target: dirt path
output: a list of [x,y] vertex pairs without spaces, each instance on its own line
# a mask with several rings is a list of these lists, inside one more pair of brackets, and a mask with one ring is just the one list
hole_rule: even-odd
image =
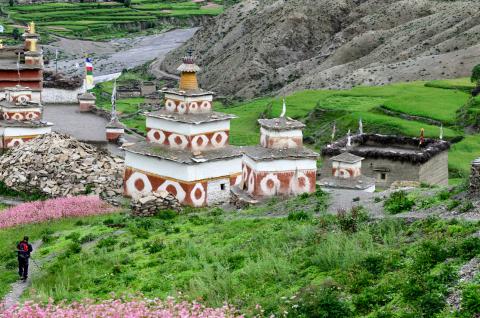
[[95,41],[89,41],[57,37],[58,40],[48,45],[44,45],[43,49],[50,58],[52,62],[46,68],[50,70],[55,70],[55,64],[53,60],[57,49],[59,54],[58,70],[70,74],[79,74],[83,73],[83,65],[85,54],[87,54],[94,59],[94,76],[101,76],[120,72],[124,69],[130,69],[144,64],[155,59],[162,59],[167,53],[176,48],[192,37],[198,28],[193,28],[189,29],[177,29],[159,34],[144,36],[140,36],[133,38],[121,38],[105,42]]

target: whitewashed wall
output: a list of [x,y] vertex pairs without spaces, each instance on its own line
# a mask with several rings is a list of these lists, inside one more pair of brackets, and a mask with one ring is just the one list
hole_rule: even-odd
[[45,104],[65,104],[78,103],[78,94],[85,93],[84,87],[80,87],[80,88],[73,90],[62,89],[54,88],[44,88],[41,95],[42,103]]

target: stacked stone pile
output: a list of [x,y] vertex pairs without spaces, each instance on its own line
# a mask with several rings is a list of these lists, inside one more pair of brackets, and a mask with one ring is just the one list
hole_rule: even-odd
[[156,214],[160,210],[165,210],[169,209],[171,210],[180,211],[181,207],[179,202],[176,197],[169,193],[165,191],[155,192],[146,194],[137,198],[131,199],[131,206],[132,214],[139,216],[152,216]]
[[115,157],[93,146],[78,141],[67,135],[55,133],[51,133],[35,139],[13,149],[0,157],[0,179],[9,187],[21,192],[40,192],[50,197],[58,197],[93,193],[111,203],[119,202],[122,194],[124,164],[123,159]]

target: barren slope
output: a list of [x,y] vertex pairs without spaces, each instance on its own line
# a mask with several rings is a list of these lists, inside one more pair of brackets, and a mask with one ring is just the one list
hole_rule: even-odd
[[[159,68],[174,74],[180,58],[188,47],[195,49],[199,64],[205,68],[200,76],[203,86],[222,94],[245,98],[271,93],[283,93],[305,88],[346,88],[360,84],[378,85],[398,81],[459,77],[468,75],[474,65],[480,63],[480,1],[400,0],[245,0],[216,18],[215,22],[202,28],[191,40],[167,56]],[[159,67],[159,63],[154,63],[154,67]]]

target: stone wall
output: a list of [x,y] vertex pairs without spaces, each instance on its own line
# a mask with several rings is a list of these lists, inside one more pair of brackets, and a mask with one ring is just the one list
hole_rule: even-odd
[[86,90],[82,87],[72,90],[53,88],[44,88],[41,95],[41,100],[43,104],[70,104],[74,103],[74,104],[78,103],[78,94],[82,94]]
[[437,155],[421,166],[420,171],[419,181],[424,183],[437,185],[448,186],[448,153],[449,152],[445,151]]
[[[401,181],[413,181],[424,182],[429,184],[448,185],[448,152],[444,151],[423,164],[414,164],[409,162],[405,162],[382,159],[377,159],[365,158],[362,162],[362,174],[368,177],[375,178],[377,188],[389,188],[394,182]],[[321,177],[326,177],[331,175],[332,168],[332,164],[329,157],[324,157],[321,172]],[[384,175],[385,179],[382,179],[382,174]]]
[[207,185],[207,205],[210,205],[224,202],[228,202],[230,198],[230,184],[231,182],[229,178],[225,178],[221,179],[217,179],[209,181]]
[[469,190],[471,194],[475,194],[476,195],[480,194],[480,158],[478,158],[472,162],[471,168],[470,183]]
[[[376,187],[381,188],[389,188],[392,183],[396,181],[419,181],[419,173],[421,165],[417,165],[407,162],[394,161],[385,159],[375,159],[365,158],[362,162],[362,175],[376,179]],[[321,176],[324,177],[330,176],[332,171],[332,165],[330,157],[324,157],[321,172]],[[381,178],[384,173],[385,179]]]

